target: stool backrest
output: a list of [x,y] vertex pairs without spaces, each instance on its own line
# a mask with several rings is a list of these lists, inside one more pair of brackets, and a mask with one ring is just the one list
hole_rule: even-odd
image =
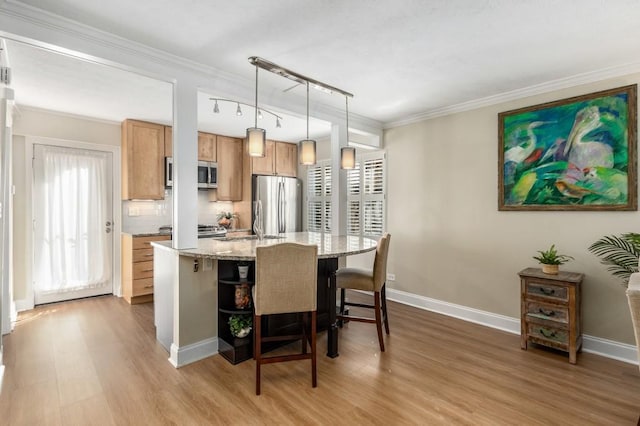
[[385,233],[380,239],[377,245],[373,271],[374,289],[376,291],[380,291],[386,280],[387,261],[390,239],[390,233]]
[[259,246],[256,250],[256,272],[254,298],[255,314],[260,315],[313,311],[317,310],[317,246],[292,243],[283,243],[270,246]]

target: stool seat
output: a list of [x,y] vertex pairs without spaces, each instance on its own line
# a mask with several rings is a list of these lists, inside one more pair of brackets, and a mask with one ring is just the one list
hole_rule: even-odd
[[344,288],[367,291],[375,291],[373,272],[374,271],[356,268],[341,268],[336,273],[336,284],[338,288]]

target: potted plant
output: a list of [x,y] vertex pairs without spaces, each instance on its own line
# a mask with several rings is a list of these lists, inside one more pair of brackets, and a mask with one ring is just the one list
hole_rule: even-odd
[[539,255],[537,256],[533,256],[534,259],[539,261],[542,265],[542,269],[543,273],[555,275],[558,274],[559,266],[574,258],[568,255],[558,254],[554,244],[553,244],[548,250],[544,251],[538,251]]
[[638,272],[638,260],[640,256],[640,234],[636,233],[626,233],[619,236],[615,235],[605,236],[593,243],[588,249],[590,251],[602,259],[601,263],[608,266],[607,270],[611,272],[613,275],[622,279],[625,286],[627,285],[631,274]]
[[252,315],[247,315],[235,314],[230,316],[228,323],[230,327],[230,330],[233,336],[238,338],[242,338],[246,337],[250,333],[252,326]]
[[232,220],[235,216],[233,212],[229,212],[221,211],[217,216],[217,220],[219,225],[225,227],[225,228],[229,228]]

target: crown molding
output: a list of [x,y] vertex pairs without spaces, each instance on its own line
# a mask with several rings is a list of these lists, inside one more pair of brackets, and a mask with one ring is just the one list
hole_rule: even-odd
[[[133,60],[129,63],[102,57],[97,54],[91,55],[81,51],[43,41],[51,38],[32,36],[24,25],[18,25],[18,30],[12,33],[11,28],[0,30],[0,36],[33,45],[56,52],[115,67],[165,81],[175,82],[177,76],[184,74],[198,77],[199,88],[208,93],[220,96],[227,96],[240,99],[253,99],[254,80],[246,78],[130,40],[113,34],[23,3],[18,0],[0,0],[0,28],[3,17],[30,24],[37,29],[43,29],[88,43],[92,47],[106,48],[124,54]],[[304,105],[300,96],[293,95],[296,99],[292,101],[292,95],[285,96],[281,94],[269,96],[265,93],[261,93],[262,99],[269,104],[271,108],[285,112],[289,111],[303,115],[304,109],[298,105]],[[375,134],[382,134],[382,122],[350,112],[350,126]],[[342,120],[345,111],[330,105],[316,103],[313,112],[318,114],[317,118],[334,122]],[[140,60],[162,66],[163,71],[159,73],[135,66]]]
[[486,107],[531,96],[538,95],[572,87],[627,75],[640,72],[640,61],[588,72],[539,84],[507,92],[457,104],[433,109],[398,120],[382,123],[385,130],[439,117]]

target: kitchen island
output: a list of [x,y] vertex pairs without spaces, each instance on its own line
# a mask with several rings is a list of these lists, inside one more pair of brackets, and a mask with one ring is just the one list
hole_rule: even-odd
[[234,238],[198,240],[198,247],[189,249],[173,249],[170,242],[154,242],[154,282],[155,294],[154,305],[157,340],[170,352],[169,360],[176,368],[218,353],[219,346],[218,331],[218,282],[222,263],[229,261],[255,262],[256,247],[288,242],[318,245],[318,280],[319,294],[326,294],[326,298],[317,300],[319,312],[323,308],[326,314],[326,323],[328,331],[328,356],[337,357],[337,328],[335,318],[335,275],[340,257],[372,251],[376,248],[376,241],[368,238],[332,235],[319,233],[301,232],[283,234],[273,237],[269,236],[260,241],[253,236]]

